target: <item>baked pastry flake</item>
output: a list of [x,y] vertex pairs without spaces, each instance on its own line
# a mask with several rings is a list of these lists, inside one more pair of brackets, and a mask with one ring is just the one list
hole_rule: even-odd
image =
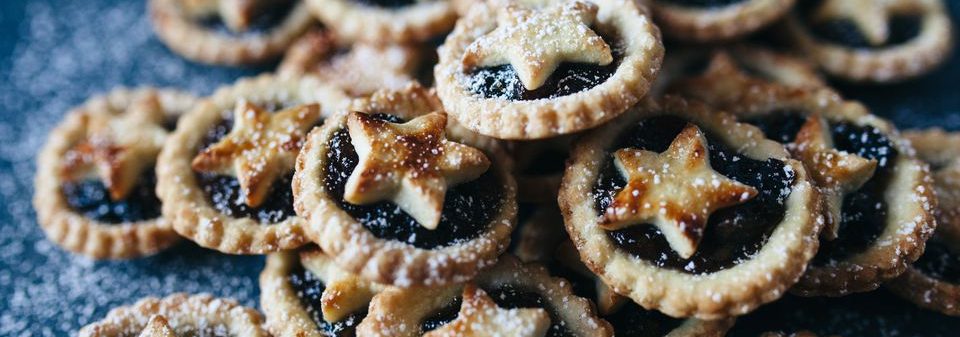
[[34,206],[37,210],[38,222],[50,239],[70,251],[98,259],[131,258],[154,254],[170,246],[179,240],[167,218],[161,216],[160,203],[154,191],[156,184],[155,164],[163,143],[175,126],[180,115],[192,108],[198,99],[189,94],[167,89],[142,88],[138,89],[117,89],[105,95],[92,98],[68,113],[64,120],[51,134],[39,156],[35,187]]

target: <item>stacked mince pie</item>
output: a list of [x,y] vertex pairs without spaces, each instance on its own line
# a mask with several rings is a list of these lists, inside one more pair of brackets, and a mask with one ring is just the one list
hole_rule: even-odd
[[[80,336],[720,336],[731,330],[744,335],[811,336],[816,326],[798,326],[771,312],[826,312],[842,301],[882,287],[920,307],[960,317],[960,134],[937,129],[903,131],[830,88],[822,74],[840,81],[880,84],[911,79],[933,70],[952,50],[952,26],[942,0],[839,1],[747,0],[150,0],[150,17],[160,39],[181,56],[211,65],[254,65],[282,59],[275,73],[242,79],[203,98],[172,89],[118,89],[76,107],[51,134],[39,158],[34,205],[48,239],[73,252],[97,259],[127,259],[155,254],[184,239],[224,253],[268,255],[259,279],[262,314],[228,299],[184,294],[138,300],[81,329]],[[738,327],[737,320],[764,323]]]

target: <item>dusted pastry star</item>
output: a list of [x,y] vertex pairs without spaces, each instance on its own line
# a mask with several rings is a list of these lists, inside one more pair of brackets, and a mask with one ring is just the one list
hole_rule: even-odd
[[149,92],[139,99],[119,118],[103,113],[89,114],[85,121],[88,132],[88,138],[78,144],[67,153],[67,162],[63,169],[64,175],[71,179],[81,179],[91,169],[95,170],[100,179],[109,190],[110,198],[114,200],[124,199],[135,186],[142,172],[153,165],[167,135],[167,131],[162,126],[166,116],[156,92]]
[[[837,192],[841,195],[857,190],[872,177],[877,166],[877,160],[865,158],[855,154],[835,149],[826,121],[820,116],[813,115],[808,117],[795,138],[795,145],[792,152],[808,166],[812,178],[821,188],[833,192]],[[826,238],[833,239],[837,237],[840,220],[827,217],[824,233]],[[827,203],[827,207],[831,208],[827,214],[840,214],[841,203]]]
[[507,64],[512,65],[526,89],[533,90],[541,87],[563,61],[591,63],[606,65],[613,61],[610,46],[589,27],[596,18],[598,9],[596,5],[581,1],[565,1],[541,10],[523,8],[517,5],[509,5],[498,18],[498,27],[487,35],[477,40],[467,48],[463,57],[463,65],[466,69]]
[[505,309],[498,306],[484,291],[472,283],[464,287],[462,298],[462,304],[457,318],[444,326],[424,334],[424,337],[468,336],[506,336],[529,337],[540,337],[545,335],[551,324],[551,320],[547,311],[541,308],[527,308]]
[[[374,295],[382,289],[380,285],[360,279],[354,274],[349,273],[328,263],[323,266],[327,269],[324,275],[325,288],[321,296],[321,310],[324,320],[328,322],[338,322],[354,313],[364,310]],[[310,257],[305,257],[303,263],[310,264]]]
[[602,216],[600,226],[608,231],[645,223],[652,223],[661,231],[672,249],[685,259],[694,254],[704,231],[708,218],[715,210],[745,202],[758,194],[756,189],[723,176],[710,167],[706,138],[698,127],[688,124],[664,153],[659,153],[629,148],[616,151],[614,163],[619,172],[627,181],[626,186],[615,195],[613,200]]
[[161,315],[154,315],[150,320],[146,327],[144,329],[139,335],[139,337],[175,337],[177,336],[168,323],[165,317]]
[[230,133],[217,143],[201,151],[192,161],[192,169],[203,172],[214,172],[234,175],[239,182],[246,204],[252,207],[260,206],[276,178],[291,171],[302,144],[303,138],[321,112],[318,104],[309,104],[297,106],[280,112],[272,113],[242,99],[237,102],[234,113],[234,126]]
[[355,204],[367,204],[385,200],[393,201],[425,228],[435,229],[440,221],[446,190],[450,186],[477,178],[489,168],[490,161],[481,150],[447,140],[444,135],[447,119],[446,113],[436,112],[421,116],[402,124],[391,123],[359,112],[351,112],[347,119],[348,131],[359,158],[358,164],[346,182],[344,196],[347,202]]
[[889,34],[889,27],[888,22],[890,15],[896,7],[908,8],[913,7],[912,1],[864,0],[826,0],[815,13],[814,19],[820,22],[837,19],[844,19],[852,21],[862,33],[869,43],[875,46],[883,45],[887,41]]

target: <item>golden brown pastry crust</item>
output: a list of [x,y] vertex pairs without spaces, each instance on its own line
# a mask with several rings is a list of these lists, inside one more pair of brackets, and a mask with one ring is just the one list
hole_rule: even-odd
[[[551,309],[563,322],[564,326],[576,336],[612,336],[613,332],[608,322],[597,317],[590,301],[573,294],[569,283],[562,279],[550,277],[545,268],[535,264],[522,264],[514,256],[504,255],[497,264],[476,277],[471,282],[482,288],[493,289],[498,286],[510,285],[522,290],[540,295],[547,304],[546,308]],[[462,293],[464,284],[453,284],[447,286],[422,289],[414,288],[390,288],[374,297],[367,316],[358,327],[357,332],[359,336],[421,336],[420,325],[423,320],[448,305]]]
[[[660,311],[675,317],[692,317],[714,319],[743,314],[780,297],[799,278],[818,247],[817,236],[820,230],[818,194],[800,163],[788,158],[788,153],[781,145],[763,138],[761,132],[753,126],[737,123],[732,116],[712,110],[700,103],[689,103],[677,97],[666,96],[661,104],[648,99],[613,123],[591,132],[576,144],[562,184],[559,199],[568,231],[586,265],[616,291],[631,298],[645,308]],[[680,116],[703,128],[728,144],[737,144],[739,152],[748,157],[761,159],[774,158],[784,161],[797,174],[792,191],[786,202],[787,207],[784,219],[771,234],[762,248],[749,260],[720,271],[706,274],[690,274],[657,267],[615,247],[598,224],[600,216],[595,209],[591,191],[597,179],[608,146],[619,135],[641,119],[668,113]]]
[[[477,238],[467,241],[433,249],[423,249],[401,242],[377,238],[337,205],[328,193],[324,181],[329,139],[339,130],[345,127],[346,115],[340,114],[326,120],[323,127],[311,132],[298,160],[293,186],[296,211],[302,216],[309,218],[305,234],[316,242],[344,269],[374,282],[404,287],[447,284],[471,279],[482,269],[490,266],[507,247],[516,219],[516,187],[510,172],[512,164],[505,152],[494,142],[466,131],[451,123],[447,127],[447,138],[482,149],[493,164],[489,167],[504,187],[501,208],[493,217],[488,228]],[[355,100],[350,105],[351,111],[388,113],[407,119],[439,110],[439,101],[433,93],[416,85],[411,85],[408,89],[396,92],[386,91],[379,92],[366,99]]]
[[232,110],[238,99],[244,99],[255,104],[275,103],[288,104],[319,103],[324,116],[343,108],[348,100],[345,94],[337,89],[321,84],[319,80],[309,76],[301,78],[278,78],[271,75],[264,75],[259,77],[241,80],[230,86],[222,88],[203,101],[193,110],[182,118],[178,129],[168,140],[158,162],[158,195],[163,202],[163,212],[177,232],[202,246],[233,254],[259,254],[298,247],[307,242],[302,229],[305,219],[292,215],[277,224],[261,224],[256,220],[244,217],[240,218],[226,216],[215,209],[198,183],[191,163],[198,152],[203,136]]
[[728,40],[743,36],[756,31],[781,18],[793,7],[795,0],[747,0],[721,7],[707,7],[701,8],[685,6],[657,0],[644,0],[651,8],[654,15],[654,19],[662,28],[665,35],[675,39],[702,42],[715,42],[719,40]]
[[[307,74],[314,75],[326,83],[340,87],[349,95],[355,97],[368,96],[381,89],[400,90],[415,80],[414,76],[420,65],[421,51],[414,47],[402,45],[378,45],[366,43],[358,43],[345,47],[331,32],[324,30],[315,30],[306,34],[290,47],[279,67],[278,73],[296,76]],[[345,49],[345,53],[340,52]]]
[[263,318],[256,310],[242,306],[232,299],[215,298],[208,294],[189,295],[182,293],[175,293],[164,298],[148,297],[140,300],[132,305],[112,309],[103,320],[85,326],[79,332],[80,337],[115,337],[136,335],[145,328],[153,317],[162,317],[169,322],[170,328],[175,331],[194,331],[202,329],[208,333],[221,330],[231,336],[244,337],[266,337],[270,335],[261,327]]
[[407,44],[423,42],[447,32],[453,27],[458,17],[448,0],[430,0],[418,1],[412,5],[396,9],[364,5],[354,0],[305,0],[310,12],[345,41],[349,43],[362,42],[377,44],[389,44],[394,43]]
[[245,34],[237,36],[230,36],[207,29],[186,14],[180,0],[150,0],[149,5],[151,22],[159,38],[169,47],[177,53],[192,60],[209,64],[230,65],[247,65],[263,63],[279,57],[295,39],[307,31],[314,21],[307,11],[305,3],[297,3],[288,16],[278,25],[265,34]]
[[[651,22],[648,15],[634,1],[618,0],[599,0],[594,2],[599,8],[595,25],[598,29],[618,36],[622,45],[624,55],[615,73],[604,82],[584,91],[552,99],[517,101],[494,98],[482,98],[470,92],[463,83],[465,74],[462,59],[468,48],[476,40],[497,28],[496,18],[499,11],[496,3],[474,6],[468,15],[459,21],[444,45],[439,50],[440,62],[434,71],[437,89],[446,109],[462,125],[479,133],[503,139],[537,139],[572,133],[599,125],[617,116],[641,99],[647,92],[659,68],[664,53],[658,30]],[[544,0],[542,4],[558,3],[562,1]]]
[[885,83],[900,81],[922,75],[935,68],[945,60],[952,49],[952,28],[949,16],[941,0],[898,0],[890,3],[907,4],[918,7],[922,18],[922,25],[918,36],[906,43],[900,45],[880,48],[858,49],[823,41],[812,35],[803,20],[795,11],[787,16],[785,25],[787,33],[799,50],[816,63],[828,74],[848,81]]
[[124,112],[137,101],[149,95],[155,95],[166,114],[171,117],[178,117],[193,107],[197,99],[189,94],[167,89],[142,88],[138,89],[116,89],[106,95],[95,97],[69,112],[61,124],[50,133],[46,144],[38,156],[38,168],[35,180],[34,206],[37,212],[38,222],[48,238],[67,250],[97,259],[116,259],[133,258],[157,253],[179,241],[179,236],[173,230],[165,217],[133,223],[111,224],[101,223],[78,214],[69,207],[61,189],[64,179],[62,172],[65,164],[65,154],[79,142],[87,138],[86,121],[91,114],[109,114],[113,116]]

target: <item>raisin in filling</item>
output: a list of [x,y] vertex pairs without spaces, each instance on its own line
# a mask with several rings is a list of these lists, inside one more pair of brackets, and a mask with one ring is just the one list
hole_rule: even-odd
[[[503,191],[498,175],[492,168],[475,180],[452,187],[447,190],[440,221],[436,229],[426,229],[394,203],[386,201],[365,205],[356,205],[346,202],[343,198],[346,182],[358,163],[358,156],[346,128],[336,131],[329,141],[329,150],[327,154],[324,182],[326,188],[339,207],[354,218],[376,237],[408,243],[418,248],[429,249],[448,246],[468,241],[478,237],[489,227],[490,223],[501,207]],[[385,114],[375,114],[374,116],[393,123],[404,122],[395,116]]]
[[830,124],[835,147],[839,150],[856,154],[865,158],[877,160],[878,164],[874,174],[861,188],[845,196],[841,208],[841,216],[837,239],[822,242],[814,263],[823,264],[842,259],[867,250],[877,239],[887,225],[888,207],[884,194],[893,175],[893,168],[898,152],[891,140],[874,127],[868,126],[859,126],[844,122]]
[[[809,25],[808,28],[813,36],[821,40],[831,43],[858,49],[869,49],[895,46],[904,44],[919,36],[922,28],[922,22],[921,17],[914,15],[892,15],[888,20],[889,34],[886,42],[880,45],[871,44],[854,22],[848,19],[833,19]],[[798,5],[798,9],[807,22],[816,22],[812,17],[822,1],[801,1]]]
[[711,8],[724,7],[744,2],[744,0],[657,0],[656,2],[672,4],[684,7]]
[[[821,336],[956,336],[955,324],[960,322],[960,318],[946,316],[940,313],[926,310],[917,310],[915,305],[902,300],[882,288],[876,291],[853,294],[841,297],[801,297],[788,294],[779,300],[763,306],[751,313],[737,318],[737,322],[726,336],[736,337],[752,337],[759,336],[768,331],[796,332],[802,330],[809,330]],[[911,333],[901,334],[907,331]]]
[[[762,248],[771,233],[783,219],[786,209],[786,201],[790,194],[796,174],[781,161],[773,159],[760,161],[739,154],[721,143],[707,132],[710,163],[715,171],[738,182],[755,187],[759,192],[756,197],[744,203],[719,210],[711,215],[696,253],[686,260],[673,251],[660,231],[653,225],[641,224],[614,231],[607,231],[608,236],[616,246],[657,266],[694,274],[711,273],[731,267],[747,260]],[[684,119],[671,116],[659,116],[642,121],[632,130],[624,134],[612,148],[617,149],[630,147],[658,152],[664,152],[687,123]],[[612,203],[613,196],[627,183],[613,165],[613,156],[608,156],[593,191],[596,212],[601,213]]]
[[292,271],[288,277],[289,284],[292,286],[300,300],[301,305],[304,307],[315,323],[318,329],[325,335],[333,337],[341,337],[354,336],[354,331],[356,327],[366,315],[366,311],[354,313],[337,322],[328,322],[323,319],[321,308],[321,299],[325,286],[322,280],[314,274],[298,265],[296,269]]
[[927,241],[925,250],[923,255],[912,265],[926,275],[939,280],[956,284],[960,283],[960,255],[954,253],[950,247],[936,239]]
[[161,203],[155,194],[156,178],[153,168],[143,171],[137,184],[124,199],[115,201],[111,199],[108,189],[100,180],[91,179],[74,182],[64,182],[60,188],[68,206],[75,211],[86,217],[102,223],[113,224],[130,223],[158,218],[161,214]]
[[[211,205],[219,212],[225,215],[237,218],[245,217],[258,220],[261,224],[272,224],[280,222],[294,215],[292,185],[293,171],[273,182],[269,192],[263,203],[257,207],[251,207],[246,204],[237,179],[232,176],[215,173],[195,172],[195,176],[199,185],[206,195]],[[208,130],[201,142],[201,148],[207,148],[226,136],[232,130],[233,122],[232,118],[225,118]]]
[[198,19],[197,23],[206,28],[218,34],[230,36],[235,36],[247,34],[264,34],[280,25],[288,18],[296,4],[296,1],[288,0],[277,1],[269,6],[258,10],[258,13],[244,32],[236,32],[227,27],[219,15],[211,15]]
[[519,101],[556,98],[565,96],[590,89],[604,82],[614,74],[623,58],[623,49],[616,44],[608,42],[613,40],[600,35],[611,47],[613,61],[607,65],[600,65],[588,63],[562,62],[541,87],[531,90],[525,88],[514,68],[509,64],[490,67],[481,67],[473,70],[466,74],[464,81],[468,91],[483,98],[492,98]]
[[414,0],[352,0],[362,5],[374,7],[386,8],[391,9],[397,9],[414,5],[417,2]]
[[[560,337],[573,336],[573,333],[566,328],[564,322],[562,322],[554,311],[543,297],[536,293],[524,290],[509,284],[505,284],[491,289],[483,288],[491,299],[500,307],[507,309],[524,308],[543,308],[549,313],[552,323],[546,334],[546,337]],[[421,332],[427,332],[438,328],[452,321],[457,318],[462,300],[459,296],[449,304],[421,322]]]
[[778,110],[757,118],[750,118],[742,120],[742,122],[750,124],[759,128],[767,138],[785,144],[790,143],[794,141],[798,133],[807,120],[807,116],[797,111],[783,110]]

